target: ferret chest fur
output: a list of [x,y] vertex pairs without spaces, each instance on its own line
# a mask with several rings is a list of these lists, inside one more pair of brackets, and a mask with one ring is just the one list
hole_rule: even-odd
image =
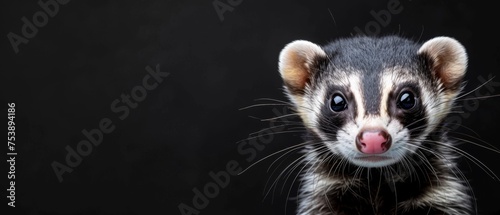
[[308,144],[305,148],[307,171],[303,171],[299,199],[298,214],[456,214],[470,214],[472,209],[469,193],[456,170],[454,145],[447,137],[444,121],[462,87],[462,79],[466,71],[467,59],[465,50],[461,44],[452,38],[438,37],[421,44],[395,36],[377,38],[359,37],[338,40],[322,47],[307,41],[293,41],[281,51],[279,67],[284,83],[285,92],[306,128]]
[[[329,158],[328,153],[317,153],[314,147],[308,147],[304,152],[310,155],[305,163],[311,166],[304,168],[315,170],[302,175],[302,186],[299,198],[299,209],[298,214],[409,214],[471,214],[470,198],[464,185],[456,174],[449,170],[450,165],[454,165],[454,161],[445,159],[427,154],[426,160],[422,162],[418,155],[411,157],[415,162],[404,164],[395,164],[385,168],[360,168],[353,164],[342,162],[341,158]],[[436,152],[443,149],[442,154],[448,153],[446,149],[435,148]]]

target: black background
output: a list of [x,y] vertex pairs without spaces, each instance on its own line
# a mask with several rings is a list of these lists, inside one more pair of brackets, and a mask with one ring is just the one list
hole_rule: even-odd
[[[73,0],[59,8],[59,12],[47,22],[28,43],[19,45],[19,54],[14,52],[7,36],[10,31],[21,36],[22,17],[32,18],[34,13],[41,10],[36,1],[22,1],[2,0],[1,11],[0,71],[2,83],[1,97],[2,113],[7,114],[7,102],[16,102],[17,159],[16,166],[16,208],[7,210],[12,214],[180,214],[178,207],[181,203],[192,206],[193,188],[201,189],[213,181],[208,172],[224,170],[229,161],[236,160],[243,169],[265,156],[301,141],[297,133],[273,135],[273,140],[248,163],[249,155],[238,153],[236,142],[270,124],[249,117],[275,117],[271,107],[252,108],[241,112],[239,108],[258,103],[256,98],[272,98],[284,100],[277,65],[279,50],[295,39],[306,39],[319,44],[355,34],[353,27],[364,28],[367,23],[375,20],[369,11],[387,10],[388,1],[255,1],[245,0],[223,14],[224,20],[220,19],[211,1],[137,1]],[[466,92],[482,84],[478,78],[498,75],[500,60],[500,43],[495,32],[499,19],[495,6],[464,1],[434,1],[400,0],[403,12],[392,15],[389,25],[380,27],[380,35],[397,34],[422,41],[441,35],[454,37],[463,43],[470,55]],[[232,176],[228,185],[201,210],[199,214],[293,214],[294,200],[287,201],[287,192],[294,174],[287,183],[282,194],[279,189],[264,199],[266,180],[275,178],[267,169],[276,156],[255,166],[240,176]],[[455,115],[464,122],[456,132],[475,136],[498,147],[499,97],[470,102],[479,109],[456,108],[467,113]],[[103,137],[103,142],[91,152],[73,172],[64,174],[64,181],[60,184],[50,164],[55,161],[64,163],[67,146],[75,147],[84,137],[81,131],[97,128],[102,118],[110,118],[117,129]],[[157,66],[171,74],[122,120],[109,108],[112,101],[139,85],[146,74],[145,66]],[[499,214],[500,183],[491,179],[478,166],[463,160],[460,165],[474,188],[480,214]],[[474,155],[500,175],[499,154],[470,144],[462,144],[461,148]],[[2,204],[7,205],[7,182],[3,182]],[[2,177],[7,177],[8,163],[2,162]],[[277,185],[282,186],[285,182],[281,179]]]

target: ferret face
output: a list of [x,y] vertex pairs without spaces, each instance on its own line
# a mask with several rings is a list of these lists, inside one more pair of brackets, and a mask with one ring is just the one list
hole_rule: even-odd
[[304,41],[295,41],[286,46],[280,54],[280,72],[284,81],[286,94],[294,104],[296,109],[308,130],[318,136],[333,154],[339,155],[356,165],[364,167],[383,167],[399,162],[407,155],[415,152],[418,147],[422,148],[422,142],[433,131],[449,112],[453,102],[461,88],[461,80],[465,74],[467,59],[463,46],[454,39],[443,37],[433,38],[422,45],[397,37],[372,38],[360,37],[358,38],[340,40],[323,47]]

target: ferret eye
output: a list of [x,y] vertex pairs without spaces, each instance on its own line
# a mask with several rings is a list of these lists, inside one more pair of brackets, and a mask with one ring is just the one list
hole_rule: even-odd
[[341,94],[337,93],[332,96],[330,107],[334,112],[339,112],[344,110],[347,109],[347,102],[346,100]]
[[416,103],[416,101],[415,97],[413,93],[409,91],[403,91],[400,95],[397,101],[397,104],[399,108],[406,110],[408,110],[414,107]]

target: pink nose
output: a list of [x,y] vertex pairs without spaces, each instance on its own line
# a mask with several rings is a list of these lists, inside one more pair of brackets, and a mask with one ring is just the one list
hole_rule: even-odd
[[358,150],[363,153],[368,154],[380,154],[386,152],[390,148],[391,144],[391,138],[389,134],[383,129],[377,129],[375,130],[365,130],[360,132],[357,137],[356,144]]

